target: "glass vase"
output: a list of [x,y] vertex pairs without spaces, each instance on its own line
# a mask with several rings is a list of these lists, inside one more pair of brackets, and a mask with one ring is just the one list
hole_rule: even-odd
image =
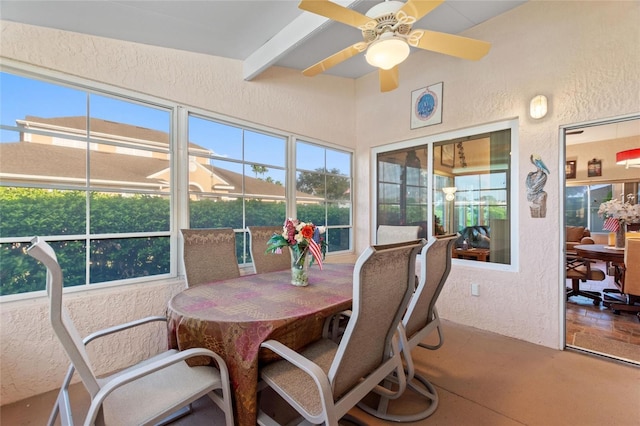
[[291,284],[300,287],[308,285],[308,273],[310,260],[309,257],[308,252],[304,252],[299,258],[293,250],[289,250],[291,255]]
[[626,228],[626,224],[623,222],[619,222],[619,226],[617,232],[616,230],[615,247],[618,248],[624,248],[625,246]]

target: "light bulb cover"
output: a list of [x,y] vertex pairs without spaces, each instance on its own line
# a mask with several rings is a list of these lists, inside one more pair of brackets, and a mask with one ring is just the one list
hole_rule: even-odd
[[627,150],[616,153],[616,165],[623,165],[627,167],[640,167],[640,148],[633,148],[635,149]]
[[453,201],[455,198],[455,194],[457,190],[457,187],[443,187],[442,190],[446,195],[445,194],[445,199],[448,201]]
[[530,105],[530,116],[535,119],[539,119],[544,117],[547,113],[547,100],[546,96],[542,95],[537,95],[531,100]]
[[410,47],[404,39],[391,34],[389,36],[380,39],[372,43],[368,48],[365,57],[366,61],[371,65],[386,70],[391,69],[406,59],[410,53]]

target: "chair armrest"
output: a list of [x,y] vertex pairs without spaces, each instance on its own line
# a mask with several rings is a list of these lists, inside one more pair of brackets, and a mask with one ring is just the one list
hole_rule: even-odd
[[584,237],[580,240],[580,244],[595,244],[595,240],[593,238],[589,237]]
[[222,383],[229,383],[228,369],[223,359],[217,354],[209,349],[201,348],[193,348],[187,350],[181,351],[158,360],[141,366],[118,376],[106,383],[99,391],[93,399],[87,416],[87,420],[94,420],[106,397],[115,390],[131,382],[155,372],[161,370],[177,363],[185,361],[190,358],[200,356],[207,356],[212,358],[216,361],[221,378]]
[[121,324],[100,330],[90,334],[83,339],[83,343],[86,345],[95,339],[121,331],[152,322],[162,321],[166,322],[167,321],[166,317],[160,316],[151,316]]

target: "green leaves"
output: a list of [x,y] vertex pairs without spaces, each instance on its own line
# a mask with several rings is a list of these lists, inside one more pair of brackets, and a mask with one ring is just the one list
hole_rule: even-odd
[[268,241],[267,244],[267,248],[265,252],[266,253],[273,253],[277,251],[277,250],[288,246],[288,242],[287,241],[282,235],[278,234],[274,234]]

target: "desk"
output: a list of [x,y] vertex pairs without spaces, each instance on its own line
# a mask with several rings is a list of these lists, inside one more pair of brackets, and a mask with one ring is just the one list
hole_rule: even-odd
[[309,285],[305,287],[296,287],[290,284],[291,274],[290,270],[251,275],[199,285],[185,290],[173,297],[168,305],[169,346],[183,350],[195,347],[203,347],[213,350],[224,358],[229,369],[236,425],[256,425],[258,370],[259,365],[274,360],[275,356],[266,350],[260,350],[260,344],[267,339],[275,339],[294,349],[298,349],[320,338],[325,318],[333,314],[351,307],[353,283],[353,264],[325,264],[323,271],[313,266],[309,272]]

